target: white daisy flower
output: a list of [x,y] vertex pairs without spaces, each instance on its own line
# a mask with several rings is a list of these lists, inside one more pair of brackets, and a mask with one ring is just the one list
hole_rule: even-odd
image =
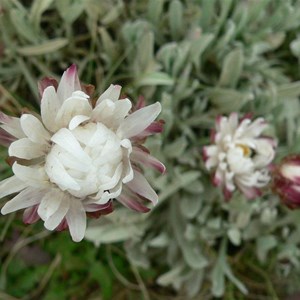
[[80,85],[77,73],[76,66],[72,65],[63,75],[58,85],[54,79],[45,78],[39,85],[41,96],[41,116],[27,113],[18,118],[0,114],[1,129],[0,142],[9,145],[8,152],[13,162],[12,168],[14,175],[0,183],[0,198],[18,192],[14,198],[6,203],[1,210],[2,214],[7,214],[24,208],[24,223],[32,223],[41,218],[48,230],[69,228],[73,241],[82,241],[86,228],[86,215],[95,217],[112,212],[112,201],[114,198],[129,208],[145,213],[150,209],[144,205],[145,199],[155,205],[159,198],[140,171],[139,164],[152,167],[163,173],[165,169],[164,165],[149,154],[148,150],[141,145],[147,136],[162,130],[162,123],[154,121],[161,110],[161,105],[157,103],[144,107],[139,107],[132,113],[132,103],[128,98],[119,100],[121,86],[111,85],[94,103],[88,94],[92,87]]
[[238,113],[231,113],[228,118],[223,116],[217,118],[216,125],[216,129],[212,135],[212,145],[203,147],[203,156],[205,161],[205,165],[208,170],[214,170],[213,183],[217,186],[222,186],[225,198],[228,199],[232,196],[232,192],[238,189],[248,198],[254,198],[261,194],[261,188],[265,186],[269,183],[270,179],[268,168],[274,157],[276,144],[275,140],[261,134],[267,125],[263,118],[259,118],[253,121],[248,117],[238,120]]

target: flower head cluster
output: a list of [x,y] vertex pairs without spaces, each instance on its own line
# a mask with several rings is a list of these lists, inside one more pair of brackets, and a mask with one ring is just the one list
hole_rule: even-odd
[[253,121],[248,117],[239,120],[237,113],[231,113],[229,117],[219,116],[216,121],[216,128],[212,133],[212,145],[203,147],[203,154],[207,170],[214,170],[213,183],[217,186],[222,186],[225,198],[228,199],[232,196],[232,192],[238,189],[248,198],[253,198],[261,194],[261,189],[269,182],[270,178],[268,168],[274,157],[275,153],[274,149],[276,145],[274,139],[262,135],[263,130],[268,126],[263,118],[259,118]]
[[69,228],[73,241],[80,241],[84,237],[87,215],[96,217],[112,212],[112,200],[116,199],[129,208],[142,212],[150,211],[145,202],[157,203],[158,196],[142,174],[139,164],[154,168],[163,173],[165,169],[164,165],[154,158],[142,144],[147,136],[162,131],[162,122],[154,121],[162,109],[159,102],[145,107],[141,103],[134,110],[129,99],[119,99],[121,87],[113,84],[94,102],[90,97],[91,88],[80,84],[77,73],[76,66],[72,65],[63,75],[59,83],[49,78],[44,79],[39,86],[41,97],[41,116],[27,113],[18,118],[6,116],[3,112],[0,116],[1,127],[0,138],[1,142],[9,146],[8,150],[12,163],[13,176],[0,183],[0,198],[18,192],[15,197],[4,205],[1,212],[5,214],[24,208],[24,222],[32,223],[41,218],[48,230]]
[[279,165],[274,168],[273,175],[273,191],[279,195],[285,205],[292,209],[296,208],[300,208],[300,155],[289,155],[282,160]]

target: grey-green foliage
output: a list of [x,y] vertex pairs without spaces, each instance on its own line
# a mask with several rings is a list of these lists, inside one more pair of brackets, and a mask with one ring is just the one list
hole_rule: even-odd
[[271,252],[277,262],[278,270],[284,276],[299,269],[300,256],[299,251],[300,236],[299,213],[284,210],[275,196],[269,195],[250,202],[237,192],[229,203],[225,202],[220,191],[210,184],[210,175],[204,169],[201,157],[201,147],[209,142],[209,131],[214,125],[214,120],[217,115],[238,111],[242,114],[251,112],[256,116],[263,116],[271,123],[268,133],[279,139],[278,158],[290,152],[300,150],[299,64],[300,54],[299,45],[300,1],[262,0],[245,1],[231,0],[170,0],[108,1],[86,0],[79,1],[35,0],[31,7],[25,7],[21,1],[1,0],[5,12],[1,17],[2,41],[5,51],[0,62],[0,79],[18,99],[23,97],[17,90],[30,90],[38,99],[35,81],[43,75],[54,76],[71,63],[77,63],[83,80],[95,84],[97,92],[101,92],[111,83],[120,83],[128,95],[133,98],[143,95],[149,102],[159,100],[163,108],[160,118],[165,120],[165,130],[161,137],[153,137],[147,141],[152,153],[166,164],[168,171],[164,176],[159,176],[151,171],[145,170],[153,185],[159,192],[160,202],[151,213],[140,218],[117,208],[114,216],[103,217],[91,227],[86,236],[97,244],[126,240],[125,246],[130,262],[146,268],[152,264],[168,270],[157,278],[157,283],[163,286],[172,286],[191,297],[197,294],[204,285],[210,287],[211,294],[218,297],[226,293],[226,282],[230,282],[246,295],[247,290],[242,280],[237,277],[230,261],[232,254],[229,250],[232,244],[241,252],[249,246],[260,262],[265,264]]

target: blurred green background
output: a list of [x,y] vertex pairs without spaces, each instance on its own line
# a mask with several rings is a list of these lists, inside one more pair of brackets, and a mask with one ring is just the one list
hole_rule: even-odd
[[[162,178],[146,169],[147,174],[160,196],[160,204],[149,214],[140,216],[117,207],[115,214],[91,223],[86,240],[78,244],[71,241],[68,233],[50,233],[44,230],[42,223],[25,226],[20,213],[0,217],[0,299],[73,299],[215,299],[283,299],[299,290],[300,262],[300,213],[282,207],[277,197],[269,193],[257,200],[249,201],[237,193],[229,203],[225,203],[220,192],[210,185],[210,176],[204,169],[201,157],[201,147],[209,142],[209,133],[217,115],[238,111],[265,117],[271,125],[268,133],[279,141],[277,160],[288,153],[297,153],[300,149],[300,81],[300,0],[290,0],[91,0],[0,0],[0,109],[8,114],[19,116],[24,108],[39,111],[38,80],[45,76],[60,77],[64,69],[73,63],[77,64],[81,81],[95,85],[97,96],[112,83],[122,85],[122,92],[135,102],[139,96],[144,96],[148,104],[159,100],[164,108],[160,117],[166,121],[163,136],[149,139],[148,148],[166,164],[168,171]],[[7,149],[0,147],[0,178],[7,178],[11,172],[6,162]]]

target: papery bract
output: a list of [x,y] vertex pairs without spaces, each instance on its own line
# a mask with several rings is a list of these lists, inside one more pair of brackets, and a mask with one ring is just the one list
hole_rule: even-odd
[[86,227],[86,216],[97,217],[104,214],[111,213],[113,209],[112,202],[114,198],[124,205],[139,212],[146,212],[150,210],[144,203],[149,202],[155,205],[158,200],[158,196],[141,172],[139,164],[152,167],[163,173],[165,169],[164,165],[149,154],[149,152],[142,144],[147,136],[160,132],[162,127],[155,120],[161,110],[161,105],[157,103],[133,110],[130,99],[119,99],[121,87],[113,84],[92,104],[90,97],[93,87],[81,85],[77,73],[76,66],[72,65],[63,75],[59,84],[52,78],[46,78],[39,83],[39,90],[41,97],[41,117],[27,113],[17,118],[0,113],[1,130],[0,137],[2,144],[9,145],[8,151],[14,162],[12,168],[14,175],[0,183],[0,198],[17,192],[18,194],[4,205],[1,212],[5,214],[24,208],[24,223],[32,223],[41,218],[48,230],[61,230],[69,228],[73,241],[82,241]]

